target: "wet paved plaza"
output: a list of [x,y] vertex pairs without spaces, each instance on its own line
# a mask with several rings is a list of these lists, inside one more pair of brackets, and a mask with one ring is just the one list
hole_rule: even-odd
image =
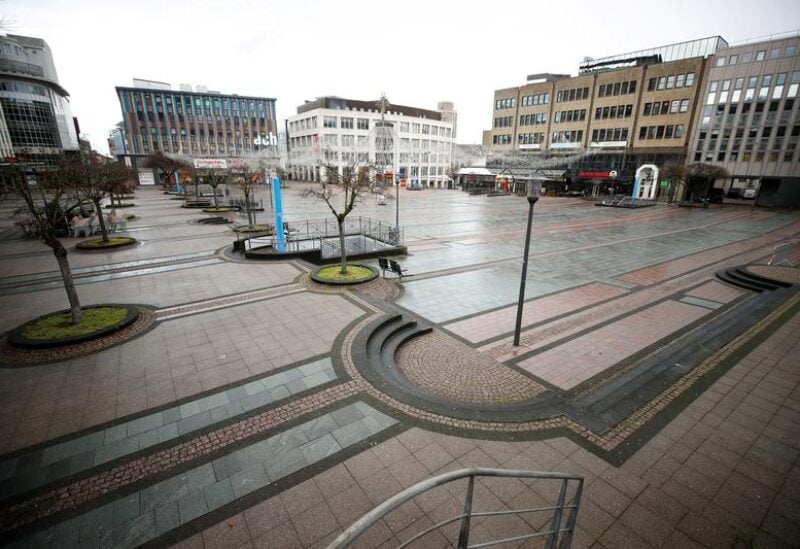
[[[587,480],[573,547],[793,547],[800,538],[800,295],[796,287],[760,294],[718,282],[713,274],[721,269],[766,262],[775,244],[799,238],[800,214],[735,207],[691,209],[664,206],[631,210],[597,208],[578,199],[544,198],[536,204],[520,347],[512,346],[527,206],[522,198],[472,196],[456,191],[401,192],[400,213],[408,254],[397,259],[412,275],[400,284],[390,276],[354,290],[323,288],[308,280],[309,265],[300,261],[246,262],[229,252],[234,237],[228,226],[197,224],[204,214],[186,209],[156,189],[138,189],[127,232],[141,244],[111,253],[69,253],[82,303],[131,303],[148,307],[154,318],[151,328],[136,338],[92,354],[35,365],[5,363],[0,370],[0,526],[3,541],[17,547],[180,545],[188,547],[323,547],[361,515],[405,487],[444,471],[473,466],[578,473]],[[4,331],[67,304],[52,255],[43,245],[14,235],[10,204],[0,207],[0,329]],[[390,389],[373,386],[358,348],[372,325],[391,314],[403,314],[433,329],[401,345],[394,358],[406,385]],[[463,491],[436,489],[378,522],[357,546],[389,546],[461,511]],[[499,480],[479,483],[476,493],[481,511],[540,506],[554,502],[553,491],[536,483]],[[524,534],[542,524],[527,515],[475,521],[473,542]],[[285,218],[290,224],[328,216],[324,205],[299,197],[304,184],[292,183],[284,194]],[[396,203],[366,199],[353,213],[393,224]],[[448,547],[454,538],[437,534],[416,546]]]

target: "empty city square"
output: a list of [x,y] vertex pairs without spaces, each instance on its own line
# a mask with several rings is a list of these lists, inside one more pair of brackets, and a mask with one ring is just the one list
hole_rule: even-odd
[[[139,243],[113,252],[73,250],[77,238],[64,238],[81,304],[126,303],[143,311],[136,323],[104,338],[58,348],[21,350],[4,341],[0,377],[2,533],[13,547],[179,545],[185,547],[325,547],[362,516],[401,491],[438,474],[473,468],[559,473],[584,480],[572,540],[575,547],[790,547],[798,538],[800,383],[800,302],[798,269],[769,263],[778,245],[798,239],[798,214],[743,206],[608,208],[578,197],[541,197],[534,206],[519,345],[513,345],[528,208],[526,197],[473,195],[457,190],[406,191],[366,195],[353,212],[372,222],[393,225],[399,213],[406,250],[393,257],[405,273],[381,272],[376,258],[350,259],[381,274],[364,284],[333,286],[311,280],[313,265],[301,259],[249,259],[235,250],[231,225],[199,223],[210,215],[187,208],[160,188],[138,188],[125,232]],[[68,304],[52,251],[34,239],[13,237],[0,244],[0,301],[3,332]],[[361,548],[396,545],[464,511],[466,479],[425,491],[374,522],[353,543]],[[473,496],[474,513],[555,507],[560,487],[547,478],[478,477]],[[472,517],[470,543],[517,537],[549,529],[552,511]],[[325,204],[303,195],[311,183],[291,181],[282,190],[287,232],[328,215]],[[454,521],[417,540],[415,547],[455,546],[460,524]],[[783,283],[758,291],[717,278],[737,270]],[[271,218],[268,194],[260,188],[255,197],[264,202],[263,222]],[[546,537],[511,544],[542,543]]]

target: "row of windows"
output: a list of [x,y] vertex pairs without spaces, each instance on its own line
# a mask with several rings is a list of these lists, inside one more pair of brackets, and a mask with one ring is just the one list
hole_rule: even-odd
[[494,119],[494,126],[492,126],[496,128],[501,127],[511,127],[513,124],[513,116],[507,116],[505,117],[499,117]]
[[165,95],[162,102],[162,95],[143,94],[132,91],[134,110],[139,111],[147,110],[149,112],[157,111],[162,112],[164,108],[171,109],[173,104],[180,113],[184,109],[187,113],[206,114],[227,115],[233,113],[246,116],[260,115],[271,118],[271,102],[213,97],[196,97]]
[[[727,127],[722,130],[722,136],[725,141],[733,135],[738,140],[744,137],[745,129],[742,127],[735,128],[735,133],[731,127]],[[720,130],[714,129],[709,132],[704,130],[699,132],[699,140],[702,142],[709,134],[713,141],[720,136]],[[776,132],[776,137],[785,137],[788,128],[785,124],[777,127]],[[770,137],[773,132],[773,126],[766,126],[761,129],[761,137]],[[759,128],[751,128],[748,132],[748,138],[753,139],[758,138],[759,134]],[[800,125],[793,125],[791,133],[792,138],[800,136]]]
[[47,90],[45,87],[20,81],[0,81],[0,90],[14,92],[30,94],[32,95],[47,96]]
[[755,58],[753,52],[745,52],[740,55],[736,54],[729,55],[730,57],[723,56],[716,58],[715,66],[719,67],[729,65],[735,65],[738,63],[748,63],[754,61],[763,61],[767,58],[771,60],[783,57],[792,57],[798,54],[798,47],[795,45],[789,45],[784,48],[782,56],[780,48],[773,48],[769,50],[769,56],[767,50],[760,50],[755,53]]
[[554,123],[558,123],[578,121],[582,121],[586,119],[586,109],[575,109],[577,110],[562,111],[558,111],[554,113]]
[[514,108],[516,102],[515,98],[506,98],[502,99],[496,100],[496,104],[495,109],[498,110],[509,108]]
[[602,107],[597,107],[595,111],[595,119],[624,118],[631,117],[633,104],[629,104],[627,105],[610,106]]
[[524,133],[522,134],[518,134],[518,144],[543,144],[545,140],[545,133]]
[[[767,156],[764,151],[757,151],[754,156],[752,152],[742,152],[741,159],[742,162],[752,162],[754,158],[756,162],[762,162],[766,156],[769,162],[777,162],[781,157],[779,151],[770,151]],[[794,151],[785,151],[782,158],[783,162],[793,162]],[[739,162],[739,151],[732,151],[729,156],[729,162]],[[726,152],[722,151],[717,154],[717,161],[722,162],[726,161]],[[714,153],[707,153],[705,157],[705,162],[712,162],[714,159]],[[703,156],[701,152],[697,152],[694,159],[698,162],[703,160]]]
[[641,127],[640,126],[639,139],[660,139],[679,138],[683,136],[684,132],[684,125],[680,124],[676,125],[645,126]]
[[[761,75],[761,86],[756,97],[756,89],[758,84],[759,76],[752,76],[747,78],[747,86],[745,90],[744,101],[751,101],[755,98],[759,100],[765,100],[770,96],[769,91],[773,83],[773,76],[775,76],[773,89],[771,95],[772,99],[781,99],[785,88],[789,97],[795,97],[800,87],[800,71],[794,71],[791,76],[787,90],[786,84],[788,73],[769,74]],[[727,102],[732,82],[733,90],[730,96],[732,104],[740,101],[745,78],[741,77],[733,80],[713,81],[709,82],[709,90],[705,104],[709,105],[715,102],[722,103]]]
[[592,142],[616,142],[627,141],[629,131],[627,127],[622,128],[617,128],[595,129],[592,133]]
[[645,103],[643,113],[644,116],[651,116],[673,114],[680,113],[684,113],[688,111],[689,101],[687,98],[682,100],[665,101],[661,102]]
[[512,136],[509,134],[504,134],[500,135],[493,135],[493,144],[497,144],[504,145],[512,143]]
[[[238,126],[240,123],[245,124],[249,123],[254,126],[258,124],[265,127],[267,123],[267,118],[248,118],[236,116],[227,116],[218,118],[209,116],[197,116],[189,115],[184,118],[191,124],[196,122],[201,125],[204,121],[207,126],[212,126],[216,123],[216,127],[221,128],[224,123],[229,126],[232,124]],[[143,112],[137,112],[135,118],[141,123],[148,121],[154,122],[157,121],[163,124],[169,123],[174,113],[159,113],[155,116],[146,117]],[[183,118],[183,115],[179,113],[179,117]],[[179,125],[181,120],[179,119]]]
[[693,86],[695,78],[695,72],[689,72],[680,74],[656,77],[650,78],[648,82],[648,91],[671,89],[676,88],[689,87]]
[[581,100],[589,98],[589,90],[588,86],[583,88],[578,88],[558,91],[557,94],[556,102],[563,102]]
[[547,115],[546,111],[541,113],[536,113],[521,115],[519,125],[530,125],[543,124],[547,122]]
[[539,94],[522,96],[521,101],[521,106],[523,107],[549,103],[549,93],[543,93]]
[[583,138],[583,130],[570,130],[568,131],[552,132],[551,143],[580,143]]
[[637,81],[634,80],[630,81],[619,82],[612,84],[601,84],[598,89],[598,96],[601,97],[631,94],[635,93]]

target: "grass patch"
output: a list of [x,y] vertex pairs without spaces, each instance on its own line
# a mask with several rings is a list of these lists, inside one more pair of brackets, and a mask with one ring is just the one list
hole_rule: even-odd
[[94,249],[111,248],[128,245],[137,242],[134,238],[122,236],[109,236],[107,242],[104,242],[102,238],[93,238],[81,241],[77,245],[78,248],[83,249]]
[[124,319],[128,311],[125,307],[96,307],[83,309],[81,322],[77,324],[72,323],[70,313],[55,313],[43,317],[25,327],[21,335],[32,340],[55,340],[72,338],[97,332],[114,325]]
[[357,265],[348,265],[346,268],[346,274],[341,274],[341,265],[333,265],[319,269],[315,274],[319,279],[338,282],[351,282],[364,279],[370,277],[374,272],[369,268]]

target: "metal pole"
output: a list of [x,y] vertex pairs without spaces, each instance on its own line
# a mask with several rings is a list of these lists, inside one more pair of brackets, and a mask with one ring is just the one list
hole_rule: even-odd
[[533,195],[533,183],[528,183],[531,185],[527,199],[529,204],[529,208],[523,258],[519,297],[518,301],[513,346],[519,346],[525,290],[531,233],[534,205],[539,197]]
[[395,225],[398,230],[399,228],[399,205],[400,191],[400,187],[399,180],[397,180],[396,185],[397,189],[396,196],[396,223]]
[[458,546],[457,544],[458,549],[467,549],[469,544],[470,525],[471,519],[474,484],[475,476],[469,476],[467,491],[465,498],[464,512],[461,519]]

